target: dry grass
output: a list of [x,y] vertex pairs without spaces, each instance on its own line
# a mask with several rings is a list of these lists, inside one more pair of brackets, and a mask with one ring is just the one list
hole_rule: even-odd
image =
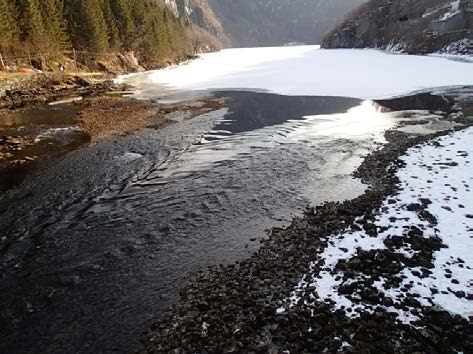
[[80,117],[81,131],[89,135],[91,144],[93,145],[99,142],[113,137],[124,136],[146,127],[158,127],[171,122],[167,119],[167,115],[174,112],[182,112],[184,116],[192,118],[202,114],[222,108],[223,104],[219,99],[207,99],[201,100],[199,105],[190,105],[160,106],[152,102],[132,100],[121,97],[100,97],[90,101],[89,106],[80,112]]

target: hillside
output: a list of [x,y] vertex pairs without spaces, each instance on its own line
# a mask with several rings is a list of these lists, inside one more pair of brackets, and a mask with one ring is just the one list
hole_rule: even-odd
[[131,71],[162,66],[182,59],[197,52],[210,51],[225,47],[281,45],[294,42],[310,44],[320,43],[323,34],[345,13],[365,0],[258,0],[252,1],[240,0],[0,0],[0,57],[0,70],[26,66],[42,70],[56,70],[63,63],[70,63],[75,54],[79,67],[85,70],[97,70],[115,72]]
[[[0,52],[3,58],[2,68],[28,64],[38,69],[46,70],[64,60],[63,55],[71,57],[75,48],[79,64],[90,67],[121,60],[125,65],[132,66],[157,67],[184,57],[197,51],[216,49],[219,45],[212,35],[200,30],[190,22],[178,17],[167,7],[154,0],[0,0]],[[117,57],[117,53],[125,54]]]
[[371,0],[349,13],[336,27],[325,36],[322,46],[326,48],[380,48],[413,54],[423,54],[437,52],[448,52],[460,54],[467,54],[472,52],[473,31],[473,2],[468,0]]
[[222,22],[225,32],[229,34],[234,46],[257,46],[280,45],[293,42],[301,42],[307,44],[319,44],[324,33],[333,26],[340,17],[355,6],[363,2],[365,0],[334,0],[330,1],[322,0],[255,0],[251,1],[243,0],[209,0]]
[[330,1],[320,0],[187,0],[160,0],[180,16],[189,20],[194,24],[216,37],[221,43],[235,47],[245,47],[279,45],[294,42],[300,42],[308,44],[319,44],[324,33],[331,28],[340,17],[355,6],[363,2],[365,0],[334,0]]

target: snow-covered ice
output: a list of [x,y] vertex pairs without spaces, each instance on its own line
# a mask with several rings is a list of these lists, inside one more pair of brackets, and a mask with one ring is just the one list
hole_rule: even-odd
[[[426,144],[410,149],[402,159],[407,165],[398,171],[397,175],[401,182],[401,189],[398,195],[384,203],[376,217],[375,224],[379,227],[387,227],[386,231],[379,233],[377,237],[369,237],[365,231],[347,231],[333,237],[333,242],[326,247],[319,259],[325,261],[323,270],[317,273],[313,271],[318,262],[313,262],[308,273],[298,285],[291,299],[293,305],[298,301],[300,292],[310,286],[314,286],[317,292],[317,300],[322,301],[329,299],[335,302],[334,310],[341,308],[371,312],[374,308],[371,304],[361,301],[354,302],[349,298],[338,291],[343,282],[340,272],[334,271],[336,265],[341,259],[348,260],[359,250],[386,250],[385,240],[389,237],[406,233],[413,224],[423,230],[423,237],[439,237],[446,247],[435,252],[433,256],[434,267],[426,277],[420,276],[423,271],[419,268],[405,268],[399,275],[404,280],[396,287],[386,286],[384,277],[375,281],[373,286],[397,303],[412,295],[424,306],[436,306],[467,318],[473,316],[473,258],[471,254],[473,250],[473,167],[470,163],[473,152],[473,128],[469,128],[434,140],[440,144]],[[411,211],[407,206],[421,203],[421,199],[431,201],[426,210],[437,218],[437,224],[433,225],[415,211]],[[410,310],[415,310],[415,305],[404,311],[390,306],[387,310],[391,312],[397,312],[401,321],[408,323],[419,318]],[[396,251],[407,257],[412,257],[416,251],[405,245]],[[410,287],[408,294],[400,289],[406,286]],[[358,279],[350,279],[344,283],[356,281]],[[350,312],[354,317],[357,312]]]
[[284,47],[229,49],[214,53],[204,54],[200,58],[180,66],[123,77],[119,80],[145,88],[141,94],[145,97],[155,98],[165,87],[169,90],[187,91],[192,90],[262,90],[285,95],[337,96],[367,99],[406,94],[421,89],[471,84],[473,80],[473,67],[472,63],[454,61],[439,57],[404,55],[397,55],[370,49],[362,50],[348,49],[324,50],[316,46],[289,46]]

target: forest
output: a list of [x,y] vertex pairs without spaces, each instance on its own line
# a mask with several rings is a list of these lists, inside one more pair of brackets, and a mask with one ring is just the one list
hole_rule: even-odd
[[93,53],[97,55],[123,51],[134,51],[140,60],[150,65],[159,64],[168,58],[175,58],[186,54],[189,47],[188,33],[190,25],[188,21],[179,19],[167,8],[159,6],[155,0],[0,0],[0,52],[5,56],[16,57],[66,53],[74,49]]

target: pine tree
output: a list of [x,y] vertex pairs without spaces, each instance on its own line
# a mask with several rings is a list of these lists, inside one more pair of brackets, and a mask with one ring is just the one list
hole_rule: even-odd
[[10,0],[0,0],[0,50],[5,53],[9,54],[14,52],[15,48],[19,46],[19,38],[20,30],[17,24],[17,15],[18,11],[14,3]]
[[50,44],[50,50],[59,51],[64,49],[70,46],[69,36],[66,31],[66,25],[64,17],[64,4],[62,0],[42,0],[42,16],[47,36],[48,40]]
[[158,65],[185,53],[188,43],[185,25],[169,9],[159,6],[157,0],[0,0],[0,51],[8,55],[15,53],[23,55],[30,51],[33,58],[39,54],[55,53],[72,47],[101,54],[109,51],[132,50],[150,65]]
[[136,35],[135,31],[136,31],[135,25],[131,9],[132,3],[127,0],[114,0],[111,4],[112,10],[115,16],[116,22],[117,20],[121,41],[125,49],[130,49],[132,45],[134,39]]
[[104,0],[103,5],[103,11],[108,30],[108,40],[110,48],[115,50],[119,50],[121,45],[120,37],[117,25],[116,20],[112,11],[111,3],[110,2],[115,0]]
[[24,36],[29,47],[38,52],[49,49],[49,45],[47,35],[47,31],[43,20],[41,8],[40,4],[40,0],[26,0],[26,6],[23,20]]
[[82,39],[88,49],[97,52],[105,52],[109,50],[108,33],[107,26],[102,8],[103,0],[82,0],[80,3],[80,10],[79,12],[82,16],[82,24],[80,29],[82,31]]

